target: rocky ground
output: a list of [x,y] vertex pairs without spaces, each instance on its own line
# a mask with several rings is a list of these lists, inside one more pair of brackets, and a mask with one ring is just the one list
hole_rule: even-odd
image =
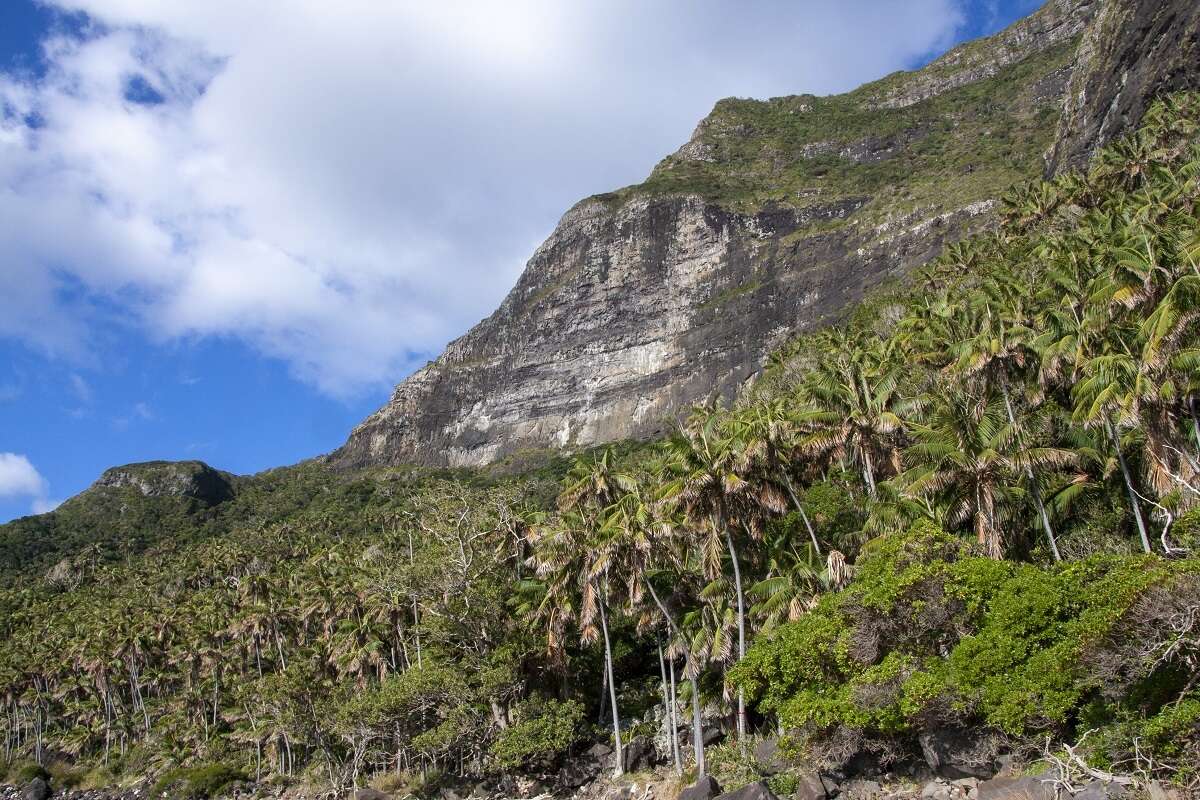
[[[573,756],[554,773],[535,776],[507,775],[497,780],[441,789],[434,800],[1102,800],[1200,800],[1200,796],[1156,783],[1109,775],[1080,763],[1023,767],[1009,756],[979,758],[977,744],[960,732],[922,738],[923,762],[911,763],[895,771],[883,771],[867,763],[856,770],[798,773],[793,781],[778,782],[765,778],[728,792],[711,776],[684,787],[662,754],[666,749],[647,737],[634,737],[624,752],[625,775],[612,776],[612,748],[599,742]],[[55,790],[39,778],[27,786],[0,786],[0,800],[150,800],[155,796],[148,785],[120,790]],[[230,786],[222,796],[234,800],[341,800],[327,791],[239,783]],[[754,762],[770,777],[790,769],[781,758],[775,739],[758,740],[753,749]],[[393,795],[368,787],[344,794],[350,800],[408,800],[412,795]],[[794,783],[795,788],[780,797],[769,786]]]
[[[615,779],[605,774],[572,789],[562,786],[549,787],[534,778],[506,777],[498,785],[480,786],[462,794],[444,789],[438,800],[557,800],[794,800],[998,800],[1195,800],[1198,796],[1152,782],[1140,786],[1093,777],[1075,778],[1064,783],[1057,770],[1049,769],[1032,775],[1004,771],[989,778],[934,776],[923,779],[889,773],[872,777],[847,777],[837,774],[801,774],[795,792],[780,799],[762,780],[726,793],[712,776],[681,789],[678,778],[668,768],[649,771],[639,771]],[[0,800],[149,800],[154,796],[146,786],[121,790],[71,790],[55,791],[40,779],[24,787],[0,786]],[[279,800],[334,800],[329,793],[310,793],[300,789],[282,790],[276,787],[238,785],[222,796],[228,798],[275,798]],[[400,796],[366,788],[345,794],[347,800],[397,800]]]

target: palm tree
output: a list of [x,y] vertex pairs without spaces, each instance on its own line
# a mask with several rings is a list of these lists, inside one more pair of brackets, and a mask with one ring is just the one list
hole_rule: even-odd
[[822,455],[833,460],[848,458],[859,466],[870,498],[875,498],[877,472],[881,461],[898,467],[897,435],[902,429],[902,400],[899,390],[900,368],[885,357],[882,343],[873,339],[862,339],[844,331],[833,331],[823,336],[825,357],[808,376],[800,390],[816,410],[808,417],[814,430],[802,439],[801,451],[813,455]]
[[[533,532],[534,559],[538,576],[546,582],[546,592],[538,614],[546,621],[552,648],[557,645],[564,624],[572,615],[577,619],[584,643],[601,639],[604,650],[605,677],[611,706],[615,752],[615,772],[622,774],[624,763],[608,615],[609,572],[618,556],[620,543],[613,535],[613,528],[604,528],[604,511],[619,499],[622,493],[635,488],[637,484],[631,475],[614,471],[615,453],[608,449],[577,460],[569,472],[566,484],[558,499],[560,514],[552,523],[540,526]],[[578,611],[575,615],[572,595],[580,596]]]
[[733,439],[733,446],[740,456],[739,467],[743,473],[754,476],[754,480],[761,483],[760,495],[768,499],[768,510],[778,507],[779,502],[772,491],[775,481],[781,484],[801,518],[816,554],[821,555],[821,547],[813,525],[803,504],[798,497],[793,480],[789,474],[799,459],[798,447],[806,419],[812,412],[808,409],[794,410],[785,400],[777,398],[752,403],[732,413],[727,424]]
[[[752,538],[759,537],[761,519],[756,511],[771,503],[769,488],[759,486],[759,494],[754,494],[756,487],[740,472],[738,455],[721,429],[725,417],[715,405],[695,407],[686,424],[668,444],[672,478],[663,485],[661,501],[677,506],[699,536],[705,570],[712,576],[721,575],[721,543],[725,547],[733,574],[738,636],[738,658],[744,658],[746,649],[746,608],[740,561],[732,530],[735,521],[740,522],[743,530]],[[737,732],[744,741],[747,725],[743,690],[738,693]]]
[[1076,407],[1072,418],[1085,425],[1100,424],[1113,447],[1120,468],[1142,547],[1146,553],[1152,552],[1146,526],[1139,503],[1140,494],[1136,487],[1122,447],[1119,426],[1124,423],[1136,425],[1137,421],[1135,398],[1138,391],[1139,371],[1130,355],[1112,353],[1093,357],[1084,364],[1084,380],[1075,386]]
[[[954,368],[961,374],[980,377],[986,386],[999,387],[1009,424],[1020,441],[1024,434],[1014,412],[1009,386],[1036,363],[1037,355],[1032,343],[1035,337],[1032,325],[1034,316],[1025,282],[1017,275],[1010,275],[1005,278],[988,278],[975,295],[972,304],[977,309],[975,335],[950,347],[959,356]],[[1032,465],[1026,462],[1024,470],[1036,508],[1054,560],[1061,561],[1056,537]]]
[[911,496],[944,496],[948,504],[947,520],[951,525],[971,520],[978,544],[990,558],[1003,558],[1003,548],[1000,519],[1005,501],[1012,495],[1012,477],[1028,465],[1057,467],[1070,463],[1074,457],[1069,451],[1052,448],[1023,448],[1015,429],[1007,420],[1005,412],[995,400],[947,387],[934,407],[927,423],[911,425],[911,432],[916,442],[905,450],[905,459],[911,466],[895,480]]

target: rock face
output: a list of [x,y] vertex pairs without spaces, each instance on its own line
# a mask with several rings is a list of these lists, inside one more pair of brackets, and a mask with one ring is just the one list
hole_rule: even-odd
[[[635,199],[615,207],[598,200],[584,202],[567,214],[552,237],[537,251],[515,289],[491,318],[449,346],[443,355],[400,385],[389,403],[356,429],[334,460],[349,465],[414,462],[472,465],[490,462],[524,447],[569,446],[661,433],[676,410],[714,390],[729,393],[753,374],[764,354],[793,330],[826,322],[890,270],[922,262],[940,245],[952,224],[940,224],[919,236],[900,230],[891,248],[853,255],[868,243],[843,233],[811,236],[792,244],[786,238],[806,227],[806,214],[782,207],[742,215],[688,196]],[[852,212],[855,201],[824,208],[818,213],[834,217]],[[976,209],[966,209],[953,215],[968,220]]]
[[1100,0],[1050,0],[1041,11],[1022,24],[1014,25],[987,40],[982,46],[967,46],[956,48],[933,62],[902,88],[889,92],[876,103],[882,108],[904,108],[957,87],[994,75],[1002,68],[1022,60],[1045,48],[1048,43],[1070,38],[1080,33],[1091,18]]
[[[528,449],[567,448],[662,433],[686,406],[716,392],[729,396],[761,367],[768,353],[790,336],[831,322],[878,284],[927,262],[947,243],[993,224],[995,198],[1011,184],[1039,173],[1047,150],[1062,164],[1091,146],[1094,93],[1073,91],[1061,142],[1055,145],[1054,128],[1070,86],[1091,86],[1127,58],[1096,53],[1132,53],[1167,22],[1147,9],[1171,6],[1178,21],[1189,15],[1184,0],[1055,0],[998,35],[957,48],[920,71],[893,75],[843,96],[720,101],[683,148],[662,161],[645,183],[576,204],[535,254],[499,309],[397,387],[389,402],[353,430],[346,444],[327,458],[338,468],[409,464],[464,466],[487,464]],[[1113,37],[1096,26],[1128,15],[1149,20],[1143,32]],[[1100,127],[1107,136],[1134,119],[1137,104]],[[1135,65],[1136,75],[1154,75],[1158,67]],[[1075,58],[1080,41],[1096,43]]]
[[110,468],[92,485],[92,489],[110,489],[133,488],[146,497],[189,497],[210,505],[223,502],[233,497],[232,476],[214,469],[203,462],[195,461],[170,462],[164,461],[153,461]]
[[1048,156],[1048,172],[1083,167],[1098,148],[1138,122],[1151,101],[1161,92],[1200,88],[1200,5],[1193,0],[1108,0],[1082,38],[1054,148]]

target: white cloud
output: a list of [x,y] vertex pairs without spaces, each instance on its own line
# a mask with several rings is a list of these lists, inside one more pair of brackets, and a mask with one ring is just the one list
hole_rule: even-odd
[[26,456],[4,451],[0,456],[0,497],[39,496],[47,492],[49,485],[32,464]]
[[[515,279],[530,248],[577,198],[639,180],[659,158],[679,145],[718,97],[840,91],[903,66],[920,54],[946,45],[963,20],[958,0],[825,0],[757,3],[515,0],[508,2],[411,3],[211,0],[52,0],[63,9],[84,11],[103,24],[82,37],[47,42],[48,73],[39,79],[0,74],[0,277],[0,333],[66,359],[94,359],[96,326],[131,323],[156,340],[231,335],[289,363],[295,374],[329,393],[342,394],[394,380],[492,309]],[[136,76],[164,100],[151,106],[127,100],[126,91]]]
[[76,373],[70,373],[69,378],[71,389],[79,401],[84,404],[90,403],[92,396],[92,391],[90,385],[83,377]]
[[30,498],[32,513],[43,513],[56,507],[61,501],[50,501],[49,496],[49,483],[38,471],[25,455],[8,452],[0,452],[0,498]]

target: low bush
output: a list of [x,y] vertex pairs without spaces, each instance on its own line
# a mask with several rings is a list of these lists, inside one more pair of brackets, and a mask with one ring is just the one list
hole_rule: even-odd
[[156,783],[152,791],[155,797],[187,798],[189,800],[202,800],[219,796],[220,792],[232,783],[248,780],[248,776],[239,770],[224,764],[208,764],[171,770],[162,776]]
[[491,747],[491,753],[500,767],[507,769],[537,764],[545,765],[555,761],[577,740],[584,713],[583,705],[575,701],[559,701],[535,697],[518,704],[514,710],[515,724],[501,731]]
[[974,557],[972,547],[924,522],[904,534],[871,541],[863,551],[855,581],[843,591],[825,596],[811,613],[759,640],[731,675],[764,712],[774,714],[793,735],[793,747],[819,766],[838,765],[864,749],[887,761],[915,751],[918,734],[950,726],[968,726],[1010,740],[1043,740],[1047,732],[1066,738],[1104,727],[1108,733],[1090,746],[1096,757],[1114,761],[1126,757],[1135,736],[1141,755],[1169,765],[1185,759],[1200,737],[1193,728],[1200,717],[1200,701],[1184,696],[1200,652],[1200,631],[1186,626],[1187,609],[1200,604],[1200,561],[1167,561],[1158,557],[1101,555],[1048,568]]
[[49,781],[52,777],[49,771],[45,769],[42,765],[32,761],[23,761],[10,764],[8,772],[8,781],[18,784],[25,784],[37,778],[41,778],[45,780]]

